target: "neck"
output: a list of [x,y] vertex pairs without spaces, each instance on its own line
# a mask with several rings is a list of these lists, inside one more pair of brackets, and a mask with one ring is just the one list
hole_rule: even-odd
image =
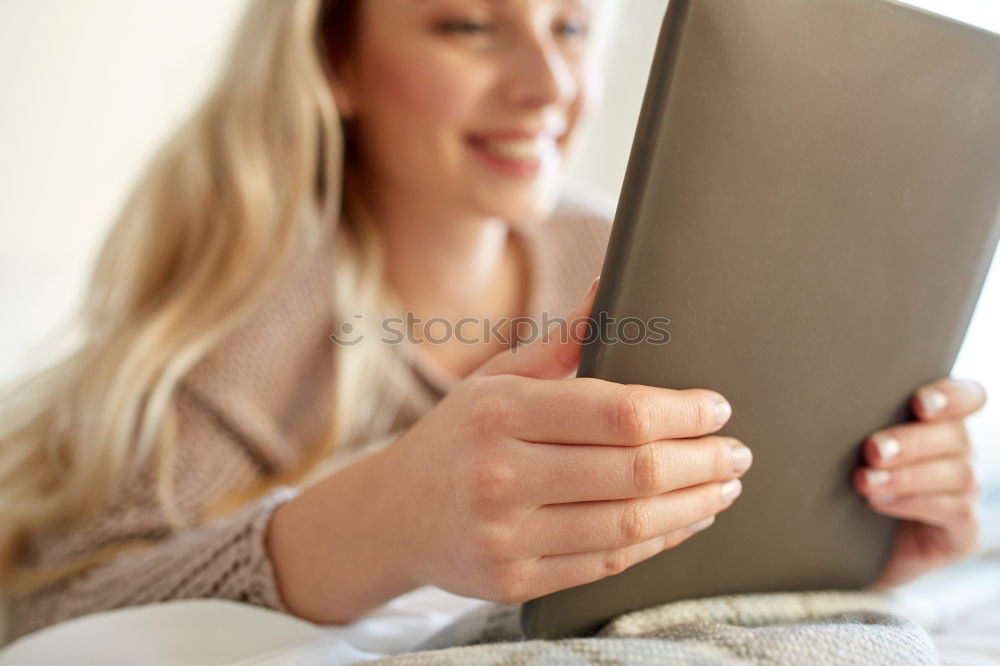
[[372,209],[382,232],[386,264],[386,279],[398,297],[403,308],[420,318],[441,317],[453,322],[463,317],[487,318],[520,316],[524,284],[521,260],[506,222],[497,218],[479,217],[458,218],[448,217],[444,211],[405,206],[393,207],[386,196],[377,208]]

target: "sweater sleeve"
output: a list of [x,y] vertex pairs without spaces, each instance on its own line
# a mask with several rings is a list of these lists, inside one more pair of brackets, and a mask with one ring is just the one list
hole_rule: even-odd
[[[153,543],[118,554],[108,562],[14,602],[12,620],[15,637],[70,618],[116,608],[184,598],[218,598],[243,602],[288,612],[282,603],[264,540],[272,510],[298,493],[296,489],[281,486],[238,512],[203,524],[200,517],[220,495],[261,478],[260,461],[210,406],[187,391],[179,391],[177,445],[166,475],[157,475],[155,463],[148,465],[100,515],[70,532],[35,539],[31,546],[35,561],[42,566],[55,565],[100,548],[136,540]],[[163,483],[170,484],[171,493],[163,493]]]

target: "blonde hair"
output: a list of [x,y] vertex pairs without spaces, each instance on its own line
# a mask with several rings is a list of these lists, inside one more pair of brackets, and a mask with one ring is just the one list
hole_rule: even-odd
[[[349,31],[324,17],[349,20],[356,0],[257,0],[247,9],[219,83],[198,110],[155,157],[127,201],[98,258],[80,315],[82,340],[66,359],[12,387],[5,400],[4,431],[0,436],[0,583],[7,593],[28,591],[76,573],[115,553],[101,552],[45,572],[22,566],[21,551],[30,532],[72,525],[99,511],[152,454],[166,459],[174,443],[174,393],[182,377],[252,313],[303,258],[324,243],[335,242],[336,260],[330,271],[335,312],[376,312],[386,299],[376,236],[360,207],[342,216],[345,138],[329,84],[328,48],[346,48],[325,41]],[[287,482],[327,454],[373,416],[374,395],[385,383],[356,380],[390,372],[385,350],[360,345],[337,354],[329,431],[303,466],[268,483]],[[166,508],[173,504],[170,496],[160,496]]]
[[[20,595],[75,574],[145,542],[138,541],[106,548],[54,567],[40,569],[23,566],[22,551],[31,533],[74,526],[102,509],[151,456],[156,455],[161,478],[156,492],[168,518],[176,515],[169,485],[161,481],[175,445],[175,392],[185,375],[263,304],[266,298],[309,253],[332,242],[336,259],[330,267],[331,303],[336,317],[371,322],[399,307],[384,282],[377,228],[353,193],[353,154],[331,92],[332,60],[347,54],[361,0],[253,0],[244,17],[220,80],[203,104],[152,161],[125,204],[99,256],[80,315],[82,340],[65,359],[11,387],[4,401],[0,443],[0,592]],[[278,484],[314,481],[332,452],[365,432],[375,432],[391,424],[404,399],[405,348],[362,344],[338,347],[333,357],[333,397],[327,431],[302,463],[250,488],[237,488],[208,511],[206,518],[231,510]],[[613,15],[603,1],[602,24],[593,50],[601,52]]]

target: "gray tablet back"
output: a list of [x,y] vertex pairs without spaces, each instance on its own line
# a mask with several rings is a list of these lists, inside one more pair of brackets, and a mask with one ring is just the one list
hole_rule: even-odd
[[668,344],[589,344],[578,373],[624,383],[715,389],[730,399],[735,414],[722,432],[742,439],[756,454],[741,497],[706,532],[616,575],[524,604],[521,622],[529,638],[587,634],[620,613],[679,599],[733,593],[863,587],[874,580],[884,565],[897,521],[874,513],[851,484],[864,438],[880,428],[913,418],[908,406],[913,389],[951,371],[997,244],[1000,203],[1000,36],[887,0],[672,0],[661,32],[594,310],[615,317],[670,318]]

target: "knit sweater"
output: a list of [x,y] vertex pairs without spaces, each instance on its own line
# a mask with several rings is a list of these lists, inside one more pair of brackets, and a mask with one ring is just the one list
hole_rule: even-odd
[[[15,637],[67,619],[104,610],[181,598],[225,598],[286,612],[263,539],[273,510],[299,492],[284,485],[232,514],[209,521],[205,512],[221,497],[293,467],[305,457],[324,430],[332,401],[332,356],[335,344],[329,336],[339,329],[328,298],[332,251],[324,246],[296,269],[245,325],[238,328],[196,366],[179,385],[175,398],[177,420],[176,445],[167,459],[149,461],[99,515],[70,530],[33,535],[27,552],[32,565],[51,566],[113,544],[145,539],[151,545],[119,554],[114,559],[14,603],[11,629]],[[549,219],[512,229],[526,253],[529,285],[527,313],[532,317],[568,315],[600,270],[610,230],[609,210],[564,197]],[[389,429],[365,433],[361,445],[342,455],[341,466],[391,443],[393,433],[406,428],[445,394],[458,380],[424,363],[411,366],[410,405]],[[166,474],[156,474],[157,464],[165,465]]]

